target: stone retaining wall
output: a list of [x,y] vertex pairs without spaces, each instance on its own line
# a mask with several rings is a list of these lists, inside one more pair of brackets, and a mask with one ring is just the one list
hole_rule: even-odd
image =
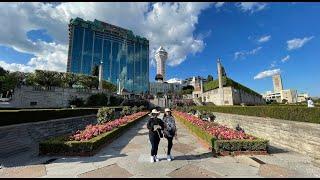
[[238,115],[222,113],[215,112],[213,113],[216,117],[215,122],[225,125],[229,127],[235,128],[238,123],[242,129],[244,129],[246,133],[251,134],[258,137],[263,138],[270,140],[270,144],[279,145],[294,151],[306,154],[316,159],[320,159],[320,124],[308,123],[268,118],[250,116]]
[[33,156],[38,153],[38,145],[40,141],[46,139],[50,137],[57,136],[70,133],[79,129],[84,129],[86,125],[91,124],[97,122],[95,113],[94,115],[89,115],[83,116],[66,118],[51,120],[40,122],[27,123],[15,125],[4,126],[0,127],[0,158],[4,158],[8,156],[6,155],[13,154],[22,153],[28,151],[32,151]]

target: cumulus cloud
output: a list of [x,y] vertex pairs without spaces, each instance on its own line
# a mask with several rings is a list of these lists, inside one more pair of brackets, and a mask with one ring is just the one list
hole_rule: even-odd
[[287,41],[287,48],[288,50],[292,50],[300,48],[303,46],[312,39],[315,37],[313,36],[309,37],[299,38],[295,38]]
[[255,76],[254,75],[254,79],[261,79],[272,76],[278,74],[280,74],[280,69],[272,69],[274,70],[269,70],[263,71],[259,73]]
[[216,8],[218,8],[222,7],[225,2],[216,2],[215,5]]
[[181,84],[182,83],[182,79],[176,78],[172,78],[166,81],[169,83],[180,83]]
[[234,58],[237,59],[242,58],[242,59],[249,55],[253,55],[255,54],[263,48],[261,47],[260,46],[250,51],[239,51],[234,53]]
[[27,72],[31,72],[35,69],[32,67],[27,65],[16,63],[7,63],[4,61],[0,61],[0,66],[6,70],[8,70],[12,72],[18,71]]
[[267,36],[263,36],[258,39],[259,44],[260,43],[263,43],[268,41],[272,38],[271,37],[270,35],[265,35]]
[[243,11],[246,12],[248,11],[252,13],[255,12],[259,11],[264,9],[267,5],[266,3],[258,2],[241,2],[236,5]]
[[[0,18],[0,23],[6,26],[0,29],[0,45],[11,47],[19,52],[32,54],[36,57],[30,60],[25,66],[42,69],[47,68],[53,70],[66,71],[68,41],[68,23],[71,18],[79,17],[85,20],[92,20],[97,19],[103,21],[125,28],[132,30],[135,34],[146,37],[150,43],[150,52],[151,64],[154,64],[154,54],[156,49],[162,45],[168,52],[168,65],[173,66],[177,65],[183,62],[189,54],[194,54],[202,51],[205,45],[203,37],[194,35],[195,27],[198,22],[198,17],[203,10],[209,8],[213,3],[205,3],[201,2],[195,3],[148,3],[144,2],[134,3],[84,2],[49,3],[31,2],[23,3],[1,3],[0,8],[2,15]],[[50,36],[54,39],[54,42],[48,43],[41,41],[34,42],[27,38],[27,31],[45,29]],[[221,7],[224,3],[215,3],[215,7]]]
[[289,55],[285,56],[285,57],[281,59],[281,62],[285,62],[289,60],[290,59],[290,55]]

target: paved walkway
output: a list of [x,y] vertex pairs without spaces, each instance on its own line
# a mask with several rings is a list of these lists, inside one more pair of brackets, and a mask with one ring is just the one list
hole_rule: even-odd
[[[178,140],[175,140],[172,152],[176,159],[170,162],[165,159],[166,157],[165,149],[168,143],[164,138],[160,143],[159,152],[160,162],[150,163],[150,144],[148,138],[148,131],[146,127],[147,118],[133,127],[112,143],[107,146],[94,156],[90,157],[66,157],[50,156],[40,157],[28,165],[11,168],[4,168],[0,169],[0,177],[320,177],[320,168],[313,166],[310,158],[303,155],[292,152],[282,151],[275,151],[270,155],[262,155],[256,156],[252,159],[248,156],[225,157],[213,158],[209,150],[199,143],[196,137],[192,136],[182,124],[177,123],[178,129]],[[49,160],[46,164],[42,162]],[[49,162],[51,158],[52,162]]]

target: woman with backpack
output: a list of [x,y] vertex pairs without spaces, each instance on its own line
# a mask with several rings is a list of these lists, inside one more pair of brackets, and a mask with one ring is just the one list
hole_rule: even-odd
[[151,116],[149,120],[148,119],[147,127],[149,130],[149,138],[151,145],[151,163],[155,162],[156,161],[158,162],[159,160],[157,156],[157,153],[160,140],[163,136],[162,131],[164,128],[164,124],[162,120],[158,118],[158,116],[160,112],[155,109],[153,109],[151,113]]
[[171,151],[173,144],[173,139],[174,137],[177,138],[177,134],[176,133],[177,131],[174,117],[172,116],[171,111],[168,107],[167,109],[166,107],[164,117],[163,116],[164,127],[164,136],[168,141],[167,159],[169,161],[171,161],[173,158],[172,154],[171,156]]

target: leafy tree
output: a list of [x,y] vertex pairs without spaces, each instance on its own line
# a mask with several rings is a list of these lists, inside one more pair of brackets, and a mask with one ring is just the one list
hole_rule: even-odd
[[92,76],[99,76],[99,67],[100,66],[97,65],[93,66],[91,73],[92,73]]
[[62,83],[62,77],[61,79],[62,73],[57,72],[53,71],[35,70],[35,80],[38,85],[47,87],[52,86],[56,86],[61,87]]
[[207,80],[207,82],[213,81],[213,76],[212,75],[208,75]]
[[116,92],[117,91],[117,87],[113,84],[110,82],[103,80],[102,83],[102,88],[109,91],[110,92]]
[[71,87],[79,81],[79,76],[77,74],[71,73],[63,73],[62,77],[62,81],[64,85],[64,87],[66,87],[73,88]]
[[15,88],[19,82],[19,73],[17,72],[12,72],[10,73],[3,75],[5,76],[0,76],[1,87],[0,88],[2,89],[0,89],[2,93],[6,93],[6,92]]
[[3,76],[9,73],[9,72],[0,66],[0,76]]
[[97,77],[93,76],[89,76],[82,74],[80,75],[79,76],[79,83],[84,87],[89,89],[96,88],[97,90],[99,83],[99,81]]

